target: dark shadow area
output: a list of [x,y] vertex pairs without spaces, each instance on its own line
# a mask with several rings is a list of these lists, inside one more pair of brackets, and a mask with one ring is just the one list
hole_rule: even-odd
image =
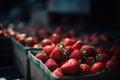
[[13,53],[13,48],[12,43],[10,38],[0,38],[0,67],[9,66],[13,66],[14,65],[14,61],[12,60],[14,60]]

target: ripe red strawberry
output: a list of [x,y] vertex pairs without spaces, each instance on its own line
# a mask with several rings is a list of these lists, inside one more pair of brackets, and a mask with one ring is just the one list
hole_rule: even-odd
[[23,33],[21,34],[17,33],[15,37],[16,41],[17,40],[20,38],[26,38],[27,36],[27,35]]
[[69,57],[70,58],[74,58],[78,60],[82,59],[83,56],[81,51],[77,49],[75,49],[71,54]]
[[104,71],[105,67],[105,65],[101,62],[97,62],[93,64],[90,70],[90,71],[92,74],[95,73]]
[[55,33],[59,34],[60,35],[64,34],[63,33],[63,31],[61,27],[59,26],[55,29]]
[[100,35],[100,39],[105,42],[110,41],[111,37],[106,33],[104,33]]
[[96,48],[96,52],[99,53],[107,53],[108,51],[109,50],[105,47],[103,46],[99,46]]
[[32,47],[35,48],[40,48],[41,47],[40,44],[36,44]]
[[96,38],[92,38],[91,41],[94,45],[95,44],[101,42],[101,41],[99,37],[94,37]]
[[48,58],[46,54],[42,53],[37,53],[35,56],[36,58],[40,60],[44,63],[46,62]]
[[54,76],[59,77],[63,77],[64,75],[62,72],[61,68],[56,68],[58,69],[55,69],[52,73]]
[[76,31],[72,29],[69,31],[69,35],[72,37],[70,38],[77,39],[78,36]]
[[2,30],[0,30],[0,37],[5,37],[4,31]]
[[90,66],[92,66],[96,61],[95,57],[89,56],[91,57],[89,57],[85,60],[86,61],[84,62]]
[[83,54],[85,57],[94,56],[96,55],[96,52],[94,47],[89,45],[83,45],[81,48],[81,52],[82,50]]
[[113,56],[119,56],[120,58],[120,49],[118,49],[114,51]]
[[49,30],[43,27],[39,27],[41,28],[37,28],[35,31],[35,35],[38,37],[41,36],[43,38],[49,37],[50,33],[50,31],[47,31]]
[[99,43],[101,41],[99,35],[100,34],[94,33],[91,35],[91,42],[94,43]]
[[[62,38],[71,38],[71,35],[68,33],[64,33],[62,36]],[[72,37],[72,39],[73,39],[73,38]]]
[[23,45],[25,46],[25,39],[26,38],[22,37],[17,40],[17,41]]
[[47,45],[52,45],[52,41],[49,39],[46,38],[42,40],[41,43],[41,44],[43,47]]
[[53,49],[49,56],[51,58],[55,60],[56,61],[60,62],[64,60],[65,58],[62,52],[61,53],[61,48],[57,47]]
[[25,40],[26,44],[32,47],[36,44],[39,43],[32,37],[27,37]]
[[51,58],[50,58],[46,61],[45,65],[50,71],[54,71],[55,69],[59,67],[60,66],[56,63],[58,62],[55,62],[55,60]]
[[90,35],[86,35],[88,34],[84,35],[83,40],[85,42],[91,42]]
[[13,37],[15,37],[16,33],[13,29],[9,28],[8,28],[6,32],[7,34]]
[[43,51],[49,56],[52,51],[54,48],[54,46],[50,45],[45,46],[43,47]]
[[81,75],[85,75],[90,74],[90,66],[88,64],[82,63],[84,64],[80,64],[81,71]]
[[58,33],[53,33],[51,39],[54,44],[56,44],[60,43],[61,38],[60,35],[56,34]]
[[118,56],[112,56],[112,58],[106,63],[106,67],[112,69],[119,69],[120,67],[120,57]]
[[72,47],[72,48],[76,49],[80,49],[81,48],[83,44],[81,40],[79,40],[73,44]]
[[63,45],[66,46],[72,46],[75,42],[75,40],[71,38],[65,38],[63,42]]
[[75,49],[71,47],[73,46],[66,46],[65,49],[67,53],[68,57],[74,50]]
[[61,67],[62,72],[67,75],[74,76],[78,75],[80,71],[79,64],[78,60],[76,59],[70,59],[64,63]]
[[106,62],[111,58],[105,53],[101,53],[103,54],[97,54],[96,56],[96,60],[101,62],[105,64],[106,64]]
[[118,49],[120,49],[120,45],[118,44],[113,44],[115,45],[111,45],[113,46],[109,49],[114,52],[115,51]]
[[91,39],[94,39],[95,37],[99,37],[99,34],[95,32],[91,35]]

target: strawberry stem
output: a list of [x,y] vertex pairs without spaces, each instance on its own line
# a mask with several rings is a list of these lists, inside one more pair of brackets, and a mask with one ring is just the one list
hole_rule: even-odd
[[62,44],[59,45],[59,46],[61,50],[61,52],[65,58],[68,58],[68,54],[66,50]]

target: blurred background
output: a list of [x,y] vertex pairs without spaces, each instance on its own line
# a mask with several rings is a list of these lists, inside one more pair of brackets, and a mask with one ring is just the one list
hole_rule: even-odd
[[78,31],[87,31],[92,30],[103,31],[119,31],[120,29],[119,30],[120,22],[119,24],[120,18],[119,12],[120,13],[118,1],[109,0],[0,0],[0,22],[1,22],[8,25],[8,24],[13,23],[21,25],[28,24],[33,27],[40,26],[55,28],[56,26],[60,26],[66,29],[73,28],[77,30]]

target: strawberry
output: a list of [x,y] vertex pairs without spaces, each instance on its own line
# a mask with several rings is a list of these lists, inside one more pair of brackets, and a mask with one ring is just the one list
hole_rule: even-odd
[[113,56],[119,56],[120,58],[120,49],[118,49],[114,51]]
[[8,28],[6,32],[7,34],[13,37],[15,37],[16,33],[13,29],[9,28]]
[[69,31],[69,35],[72,37],[70,38],[77,39],[78,36],[76,31],[72,29]]
[[53,33],[51,39],[54,44],[56,44],[60,43],[61,38],[60,35],[59,35],[55,33]]
[[55,62],[55,60],[51,58],[50,58],[46,61],[45,65],[50,71],[54,71],[55,69],[59,67],[60,66],[56,63],[58,62]]
[[99,37],[99,34],[95,32],[91,35],[91,39],[94,39],[95,37]]
[[91,35],[91,42],[94,43],[99,43],[101,41],[99,35],[100,34],[94,33]]
[[73,46],[66,46],[65,49],[68,55],[69,56],[74,50],[75,49],[71,47]]
[[63,31],[61,27],[59,26],[55,29],[55,33],[59,34],[60,35],[64,34],[63,33]]
[[88,64],[82,63],[84,64],[80,64],[81,72],[82,77],[84,75],[90,74],[90,66]]
[[78,60],[82,59],[82,52],[80,50],[76,49],[71,53],[72,54],[68,57],[70,58],[74,58]]
[[4,31],[2,30],[0,30],[0,37],[5,37]]
[[105,53],[101,53],[103,54],[97,54],[96,56],[96,60],[101,62],[105,64],[106,64],[106,62],[111,58]]
[[47,31],[49,30],[43,27],[39,27],[41,28],[36,29],[35,34],[37,37],[42,36],[40,37],[45,38],[49,37],[50,33],[50,31]]
[[104,34],[100,34],[100,39],[105,42],[112,40],[111,39],[111,37],[106,33],[102,33]]
[[106,67],[112,69],[119,69],[120,67],[120,57],[118,56],[112,56],[112,58],[106,63]]
[[120,49],[120,45],[119,44],[116,44],[112,45],[113,46],[109,49],[113,52],[117,50]]
[[38,43],[33,37],[27,37],[25,40],[26,44],[30,45],[31,46],[32,46]]
[[83,41],[86,42],[91,42],[90,35],[87,34],[83,36]]
[[70,59],[64,63],[61,67],[62,72],[67,75],[73,76],[77,76],[79,73],[80,72],[79,63],[77,59]]
[[96,38],[92,38],[91,41],[94,45],[95,44],[101,42],[101,41],[99,37],[94,37]]
[[46,38],[42,40],[41,43],[41,44],[43,47],[47,45],[52,45],[52,40]]
[[35,48],[40,48],[41,47],[40,44],[36,44],[32,47]]
[[16,41],[17,40],[20,38],[26,38],[28,36],[24,33],[21,34],[17,33],[15,37]]
[[92,66],[96,61],[95,57],[89,56],[91,57],[89,57],[85,60],[86,61],[84,62],[90,66]]
[[96,55],[96,52],[94,47],[89,45],[83,45],[81,48],[81,52],[82,50],[83,54],[85,57],[94,56]]
[[49,57],[55,60],[56,61],[60,62],[64,60],[65,58],[62,52],[61,53],[61,48],[57,47],[55,47],[50,54]]
[[109,53],[109,49],[103,46],[99,46],[96,48],[96,52],[99,53]]
[[101,71],[105,70],[105,65],[101,62],[97,62],[93,64],[90,70],[91,73],[94,74],[92,73],[103,72]]
[[[64,33],[62,36],[62,38],[71,38],[71,35],[68,33]],[[73,39],[73,38],[72,37],[72,39]]]
[[17,41],[23,45],[25,46],[25,39],[26,38],[22,37],[17,40]]
[[66,46],[72,46],[75,42],[75,40],[71,38],[65,38],[63,42],[63,45]]
[[79,40],[73,44],[72,47],[72,48],[76,49],[80,49],[81,48],[83,44],[81,40]]
[[35,56],[36,58],[40,60],[44,63],[46,62],[48,58],[46,54],[42,53],[37,53]]
[[55,47],[51,45],[47,45],[43,47],[43,51],[49,56],[52,51],[54,48]]
[[63,77],[64,75],[62,72],[61,68],[56,68],[58,69],[55,69],[52,73],[54,76],[59,77]]

